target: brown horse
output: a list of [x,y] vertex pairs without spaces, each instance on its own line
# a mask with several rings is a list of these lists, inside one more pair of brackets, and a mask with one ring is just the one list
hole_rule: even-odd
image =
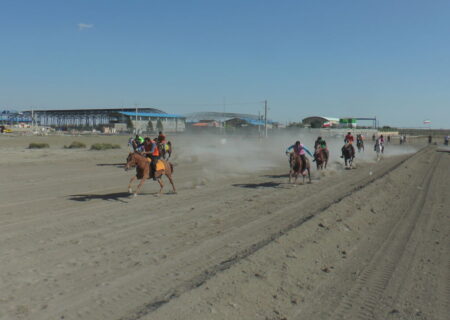
[[292,152],[291,154],[290,152],[290,161],[289,159],[290,166],[289,179],[289,183],[291,183],[292,177],[295,177],[294,184],[296,183],[299,174],[301,174],[303,178],[303,183],[304,185],[306,173],[304,172],[307,171],[308,173],[309,183],[311,183],[310,169],[310,165],[309,161],[305,156],[306,162],[307,163],[303,163],[302,159],[299,155]]
[[324,148],[318,147],[315,152],[314,154],[314,158],[317,166],[317,170],[324,169],[327,167],[327,164],[329,156],[328,150]]
[[[128,188],[129,193],[131,194],[132,190],[131,186],[134,180],[138,179],[141,180],[134,193],[134,196],[137,196],[146,179],[153,178],[150,175],[150,165],[148,159],[142,155],[136,152],[129,154],[125,168],[126,171],[132,167],[136,167],[136,175],[132,177],[129,183]],[[162,176],[165,175],[169,180],[172,186],[174,194],[176,190],[172,177],[173,171],[173,165],[169,162],[161,159],[157,162],[160,162],[163,164],[163,168],[159,170],[159,163],[154,174],[160,186],[159,194],[161,194],[164,186],[164,184],[162,180]]]

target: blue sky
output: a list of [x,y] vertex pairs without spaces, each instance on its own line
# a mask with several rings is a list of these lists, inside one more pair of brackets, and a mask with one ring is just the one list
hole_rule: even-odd
[[262,100],[268,99],[271,118],[282,121],[297,121],[309,115],[342,116],[378,116],[381,124],[420,128],[424,119],[431,119],[433,127],[450,127],[450,1],[381,0],[277,1],[248,0],[162,1],[81,1],[40,1],[0,0],[0,109],[57,108],[131,106],[135,104],[157,107],[171,113],[181,113],[197,111],[222,111],[256,113],[263,108]]

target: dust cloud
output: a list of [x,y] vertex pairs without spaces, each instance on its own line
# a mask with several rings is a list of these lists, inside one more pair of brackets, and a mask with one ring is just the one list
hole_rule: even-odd
[[[187,134],[178,136],[172,139],[174,150],[172,159],[176,165],[183,164],[200,168],[203,174],[203,182],[218,178],[241,176],[247,174],[252,174],[259,171],[285,168],[288,172],[288,158],[285,153],[286,149],[298,140],[314,153],[314,142],[319,134],[311,133],[302,133],[286,132],[281,134],[272,135],[267,138],[261,138],[257,136],[233,135],[199,134]],[[319,174],[315,173],[315,166],[310,157],[313,176],[323,176],[343,168],[343,161],[340,157],[344,138],[342,134],[332,136],[322,136],[327,142],[330,153],[330,158],[327,169],[331,172]],[[365,151],[360,152],[356,151],[355,167],[361,162],[369,163],[376,163],[376,154],[373,149],[374,143],[366,137],[365,144]],[[386,144],[384,157],[388,157],[417,152],[418,146]]]

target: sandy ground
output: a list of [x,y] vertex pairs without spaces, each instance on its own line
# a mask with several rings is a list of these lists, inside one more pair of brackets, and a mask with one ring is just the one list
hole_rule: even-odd
[[[341,161],[336,155],[340,143],[330,145],[333,157],[328,170],[321,172],[313,171],[313,183],[295,186],[287,183],[287,162],[283,152],[291,138],[281,137],[263,143],[242,138],[198,137],[174,137],[175,182],[179,192],[156,197],[158,185],[152,181],[145,184],[142,195],[132,199],[125,190],[132,173],[124,171],[121,165],[127,154],[125,137],[18,137],[0,136],[0,271],[0,319],[324,319],[447,319],[450,312],[450,168],[450,154],[428,147],[418,152],[419,146],[387,147],[385,157],[377,164],[369,147],[357,158],[355,170],[344,170]],[[121,143],[123,149],[108,151],[69,150],[62,147],[75,140],[89,144],[97,142]],[[52,148],[45,150],[27,150],[29,142],[48,142]],[[307,146],[313,142],[306,137]]]

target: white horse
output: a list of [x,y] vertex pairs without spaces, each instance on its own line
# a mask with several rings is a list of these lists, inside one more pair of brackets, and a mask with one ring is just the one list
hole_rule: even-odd
[[376,151],[377,157],[377,161],[380,161],[383,153],[384,153],[384,145],[379,143],[376,143],[374,149],[375,153]]

